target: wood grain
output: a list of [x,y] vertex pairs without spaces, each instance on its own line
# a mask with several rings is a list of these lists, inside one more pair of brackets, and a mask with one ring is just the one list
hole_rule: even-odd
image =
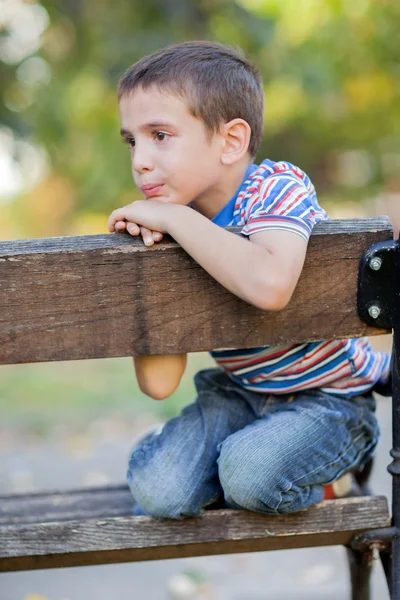
[[146,248],[141,241],[126,234],[121,234],[7,242],[0,242],[0,364],[203,351],[220,348],[252,347],[379,334],[385,332],[367,326],[358,318],[356,304],[358,270],[360,258],[371,244],[392,238],[392,228],[387,218],[349,220],[318,224],[311,238],[303,272],[293,298],[285,310],[274,313],[257,309],[234,296],[215,281],[170,238],[152,248]]
[[0,571],[24,570],[135,561],[270,550],[300,547],[347,544],[354,534],[390,525],[387,501],[384,497],[360,497],[323,502],[299,513],[279,516],[268,516],[245,511],[209,510],[202,517],[179,520],[158,520],[147,517],[127,517],[79,518],[46,522],[8,525],[0,525]]

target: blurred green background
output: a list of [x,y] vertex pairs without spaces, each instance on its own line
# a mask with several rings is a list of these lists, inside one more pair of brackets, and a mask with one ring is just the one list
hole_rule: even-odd
[[1,211],[0,238],[38,237],[106,232],[106,217],[114,207],[139,196],[131,181],[128,150],[120,142],[115,87],[120,76],[136,59],[170,43],[193,39],[209,39],[241,47],[260,69],[265,83],[265,135],[258,158],[284,159],[295,163],[309,173],[317,188],[321,203],[337,213],[337,206],[347,201],[349,210],[374,213],[379,199],[400,193],[400,3],[396,0],[156,0],[117,2],[110,0],[57,0],[38,2],[15,0],[1,0],[0,77],[2,88],[0,110]]
[[[257,159],[287,160],[301,166],[314,180],[321,203],[333,217],[389,214],[396,220],[400,202],[400,4],[398,0],[159,0],[116,2],[109,0],[62,0],[44,1],[0,0],[0,94],[0,239],[105,233],[107,217],[112,209],[140,197],[131,180],[128,149],[120,143],[115,87],[120,76],[138,58],[170,43],[193,39],[207,39],[241,47],[260,70],[264,80],[266,104],[264,140]],[[129,358],[77,363],[2,367],[0,374],[0,406],[4,428],[19,423],[41,437],[60,419],[83,423],[101,411],[114,410],[120,415],[135,415],[145,407],[157,419],[166,419],[193,397],[192,370],[212,363],[206,355],[192,356],[189,369],[180,391],[164,403],[151,402],[138,392]]]
[[[400,222],[400,0],[56,0],[48,1],[0,0],[0,240],[105,233],[108,214],[112,209],[140,197],[131,180],[128,149],[120,141],[115,88],[120,76],[138,58],[168,44],[193,39],[207,39],[241,47],[263,74],[265,90],[265,136],[257,159],[289,160],[304,169],[315,183],[320,201],[333,218],[386,214]],[[159,403],[139,392],[130,358],[5,366],[0,367],[0,494],[123,482],[130,446],[150,425],[172,417],[194,397],[193,372],[214,363],[207,354],[192,354],[182,383],[175,395]],[[338,567],[338,554],[287,555],[285,569],[293,575],[293,585],[273,578],[282,572],[282,557],[267,563],[258,558],[212,557],[211,562],[179,563],[168,561],[151,563],[151,572],[144,564],[103,567],[99,570],[73,569],[2,575],[1,594],[17,600],[50,600],[118,597],[175,598],[171,574],[193,567],[206,581],[204,598],[220,597],[223,581],[230,598],[248,598],[257,587],[270,597],[295,597],[304,587],[305,598],[325,597],[331,587],[335,598],[344,597],[345,586],[335,587],[345,569]],[[382,435],[378,490],[391,488],[385,468],[390,441],[390,406],[386,402],[379,405]],[[390,350],[390,335],[372,339],[375,349]],[[385,596],[383,582],[377,597]]]

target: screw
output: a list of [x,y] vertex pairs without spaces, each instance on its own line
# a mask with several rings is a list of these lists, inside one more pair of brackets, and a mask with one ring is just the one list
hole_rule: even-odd
[[382,260],[380,257],[373,257],[369,263],[370,268],[375,271],[376,271],[380,270],[383,261]]
[[381,309],[377,305],[373,305],[369,307],[368,312],[371,318],[376,319],[378,318],[381,313]]
[[376,540],[378,541],[374,542],[370,545],[370,549],[372,552],[372,559],[377,561],[380,557],[380,551],[386,550],[385,549],[385,544],[380,540]]

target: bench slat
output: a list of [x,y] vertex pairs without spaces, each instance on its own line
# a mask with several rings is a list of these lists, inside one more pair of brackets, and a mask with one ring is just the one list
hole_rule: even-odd
[[127,484],[99,486],[92,488],[73,489],[65,491],[43,492],[0,496],[0,525],[21,524],[44,522],[120,516],[130,516],[132,512],[133,499]]
[[224,348],[287,344],[326,339],[337,339],[384,333],[363,323],[357,315],[357,283],[360,258],[371,244],[393,238],[389,219],[383,218],[330,222],[318,224],[311,237],[304,270],[292,299],[287,308],[277,313],[265,312],[249,305],[226,290],[214,280],[170,238],[152,248],[145,248],[141,241],[124,234],[10,242],[0,242],[0,364],[201,351]]
[[209,510],[200,518],[185,519],[180,521],[151,519],[147,517],[105,517],[101,519],[79,519],[15,525],[0,525],[0,571],[11,571],[148,560],[293,548],[347,544],[355,533],[391,525],[385,497],[362,497],[327,501],[296,514],[275,516],[265,516],[245,511],[223,510]]

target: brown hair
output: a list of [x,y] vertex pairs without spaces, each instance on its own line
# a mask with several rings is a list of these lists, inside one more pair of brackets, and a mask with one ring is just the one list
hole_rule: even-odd
[[219,130],[221,124],[236,118],[243,118],[251,127],[251,136],[248,151],[253,158],[256,154],[261,142],[263,130],[263,115],[264,99],[262,82],[259,72],[245,57],[241,51],[216,43],[205,41],[191,41],[168,46],[148,56],[144,57],[130,67],[118,82],[118,98],[129,94],[139,87],[146,89],[153,85],[179,96],[187,102],[190,113],[201,120],[210,134]]

